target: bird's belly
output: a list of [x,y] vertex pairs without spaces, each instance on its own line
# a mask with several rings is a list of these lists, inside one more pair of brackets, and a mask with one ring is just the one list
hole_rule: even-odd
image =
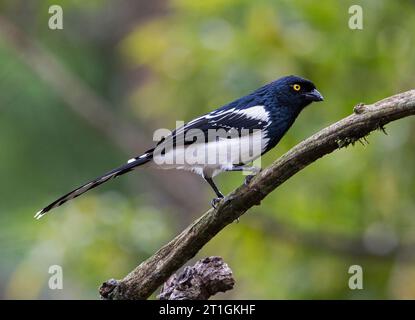
[[178,146],[162,152],[156,152],[153,157],[153,163],[158,167],[164,169],[179,169],[191,171],[202,175],[204,171],[208,171],[215,175],[222,171],[229,169],[236,165],[245,164],[249,163],[261,156],[262,153],[266,146],[268,139],[265,140],[261,132],[229,139],[223,138],[206,143],[196,143],[185,146]]

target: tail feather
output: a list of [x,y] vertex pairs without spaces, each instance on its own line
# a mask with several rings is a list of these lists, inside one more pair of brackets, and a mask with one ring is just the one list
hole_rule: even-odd
[[35,214],[34,218],[39,219],[52,209],[60,206],[66,202],[73,199],[98,186],[106,182],[111,179],[119,176],[131,171],[137,167],[146,163],[151,160],[152,156],[152,151],[146,153],[139,157],[134,158],[129,160],[128,163],[109,172],[75,189],[59,198]]

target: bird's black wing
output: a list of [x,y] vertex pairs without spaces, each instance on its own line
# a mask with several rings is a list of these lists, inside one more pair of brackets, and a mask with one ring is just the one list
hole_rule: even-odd
[[250,114],[243,111],[250,109],[249,108],[239,109],[232,108],[226,109],[220,109],[195,119],[187,123],[181,127],[173,131],[170,135],[166,137],[158,143],[157,148],[163,147],[167,150],[174,146],[182,145],[186,146],[195,143],[206,143],[218,137],[222,138],[233,138],[244,134],[251,133],[255,130],[261,130],[265,132],[266,129],[269,124],[265,119],[253,114]]

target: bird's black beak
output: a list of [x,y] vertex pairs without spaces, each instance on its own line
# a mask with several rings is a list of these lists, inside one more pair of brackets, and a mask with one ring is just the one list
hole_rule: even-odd
[[305,94],[306,99],[310,101],[314,101],[318,102],[319,101],[323,101],[324,99],[320,92],[316,89],[313,89],[313,90]]

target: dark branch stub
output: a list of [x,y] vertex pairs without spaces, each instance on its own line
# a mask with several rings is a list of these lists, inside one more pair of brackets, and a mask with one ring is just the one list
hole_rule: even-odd
[[233,289],[235,281],[234,282],[232,271],[221,257],[213,256],[200,260],[192,267],[187,266],[179,275],[173,274],[164,284],[158,297],[161,300],[206,300],[217,293],[227,291]]
[[101,285],[99,289],[99,293],[102,299],[106,300],[110,300],[111,298],[111,294],[113,291],[118,285],[118,281],[114,279],[109,279]]

